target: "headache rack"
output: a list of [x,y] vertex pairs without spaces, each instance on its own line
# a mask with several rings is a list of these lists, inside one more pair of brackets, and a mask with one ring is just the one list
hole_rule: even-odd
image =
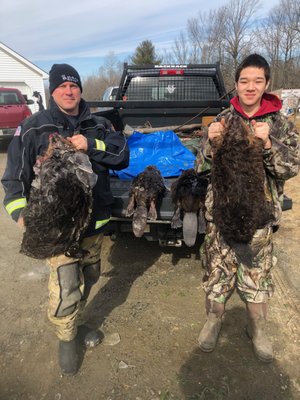
[[100,116],[104,116],[111,120],[116,130],[123,130],[128,125],[130,129],[146,127],[156,128],[180,126],[188,124],[206,125],[225,108],[229,107],[230,95],[226,92],[219,64],[153,65],[136,66],[125,63],[119,87],[114,101],[89,102],[90,107],[96,108],[95,113]]
[[197,101],[201,100],[212,101],[219,99],[225,92],[224,84],[220,77],[221,76],[219,64],[214,64],[196,65],[192,64],[182,65],[157,65],[135,66],[129,65],[125,63],[120,87],[115,99],[126,101]]

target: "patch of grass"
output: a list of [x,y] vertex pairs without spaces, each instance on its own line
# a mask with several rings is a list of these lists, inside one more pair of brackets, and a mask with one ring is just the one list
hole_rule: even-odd
[[163,295],[163,297],[169,297],[173,292],[170,290],[164,290]]
[[184,385],[188,384],[189,383],[193,382],[193,380],[188,378],[188,377],[178,374],[177,376],[177,380],[179,384]]
[[192,395],[188,400],[223,400],[227,398],[228,392],[225,388],[217,388],[210,386],[205,386],[201,393]]
[[163,391],[160,393],[159,400],[169,400],[171,399],[171,395],[169,391],[167,390],[165,391]]

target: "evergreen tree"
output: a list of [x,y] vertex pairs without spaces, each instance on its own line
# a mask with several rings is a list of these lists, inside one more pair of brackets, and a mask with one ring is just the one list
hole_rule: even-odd
[[137,48],[136,49],[134,54],[131,58],[131,60],[132,64],[136,65],[155,64],[159,64],[161,63],[161,59],[159,59],[155,51],[155,47],[154,46],[150,40],[146,40],[142,42],[141,42]]

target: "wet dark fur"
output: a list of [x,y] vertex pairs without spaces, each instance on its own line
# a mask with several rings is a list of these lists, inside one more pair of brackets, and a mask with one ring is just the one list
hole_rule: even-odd
[[29,201],[23,212],[25,229],[21,246],[21,253],[31,257],[41,259],[60,254],[77,257],[82,255],[79,245],[82,234],[88,225],[92,208],[92,190],[89,184],[89,178],[84,166],[81,168],[81,162],[85,160],[86,155],[76,151],[70,142],[55,134],[49,138],[49,146],[47,152],[43,155],[38,157],[34,168],[36,177],[32,184]]
[[212,183],[214,199],[213,210],[213,217],[216,225],[226,242],[231,246],[235,243],[246,244],[250,243],[256,229],[261,228],[269,222],[271,217],[271,212],[270,205],[266,200],[264,190],[265,174],[263,162],[263,144],[262,140],[249,134],[249,129],[239,116],[233,116],[227,121],[223,135],[213,141],[213,150]]
[[128,207],[125,215],[129,217],[133,215],[133,231],[136,237],[141,237],[145,230],[147,219],[153,220],[157,220],[157,213],[156,206],[163,196],[165,192],[165,187],[163,179],[159,170],[154,166],[148,166],[143,172],[139,174],[133,179],[130,191]]
[[171,224],[172,228],[178,228],[182,227],[182,223],[181,214],[185,212],[193,213],[198,214],[199,210],[204,207],[204,202],[206,194],[208,183],[208,177],[207,173],[198,173],[193,169],[189,169],[184,171],[183,171],[176,181],[174,181],[171,187],[171,192],[172,200],[176,208],[172,220]]

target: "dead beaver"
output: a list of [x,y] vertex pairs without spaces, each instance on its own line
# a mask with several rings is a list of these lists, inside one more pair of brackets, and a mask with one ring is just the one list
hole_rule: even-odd
[[156,206],[162,198],[165,192],[165,187],[163,178],[159,170],[154,166],[147,166],[144,171],[139,174],[133,179],[129,195],[129,200],[126,212],[126,216],[131,217],[133,214],[133,219],[132,223],[133,227],[133,231],[136,237],[141,237],[144,233],[147,221],[147,219],[153,220],[157,220],[157,213]]
[[45,154],[38,156],[34,168],[35,176],[30,193],[28,204],[23,211],[22,216],[24,220],[25,231],[23,235],[20,252],[34,258],[42,259],[60,254],[64,254],[71,257],[81,257],[80,243],[81,237],[88,225],[92,209],[92,188],[95,184],[97,177],[93,172],[87,155],[80,151],[76,151],[71,143],[57,134],[52,134],[49,138],[49,146]]
[[234,115],[227,120],[222,135],[212,141],[213,159],[211,174],[211,179],[213,191],[213,219],[219,231],[227,244],[236,249],[241,249],[241,252],[249,250],[248,246],[243,247],[242,245],[248,245],[251,241],[256,230],[265,226],[271,219],[271,203],[267,201],[265,193],[265,183],[266,179],[263,161],[263,143],[261,139],[254,136],[250,131],[250,127],[245,124],[241,117]]
[[209,178],[207,173],[198,173],[193,169],[189,169],[182,172],[182,174],[173,183],[171,187],[172,200],[176,207],[174,214],[172,218],[171,227],[175,229],[183,227],[183,236],[185,244],[190,247],[194,245],[196,240],[197,235],[199,228],[202,233],[204,218],[203,214],[204,204]]

